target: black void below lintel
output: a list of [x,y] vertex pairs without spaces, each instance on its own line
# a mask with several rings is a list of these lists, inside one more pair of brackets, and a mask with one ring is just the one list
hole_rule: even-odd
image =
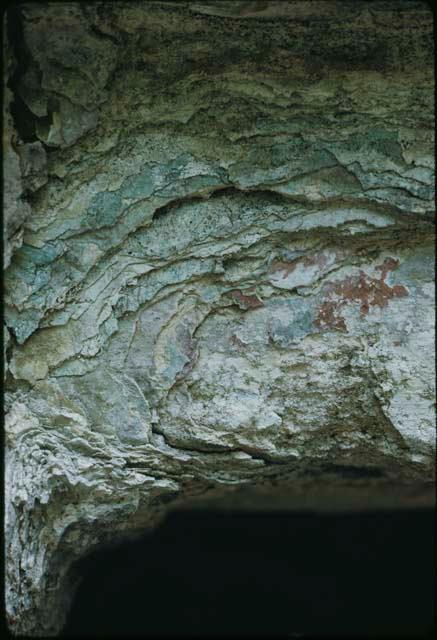
[[333,514],[212,511],[178,511],[171,513],[153,533],[109,550],[97,552],[80,562],[76,567],[84,576],[73,603],[63,636],[144,636],[225,635],[338,636],[427,637],[433,630],[435,561],[434,550],[434,515],[430,509]]

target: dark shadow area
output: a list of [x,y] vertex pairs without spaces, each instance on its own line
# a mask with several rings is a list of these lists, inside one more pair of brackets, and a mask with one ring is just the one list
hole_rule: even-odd
[[173,512],[156,531],[140,540],[89,556],[77,565],[85,577],[74,600],[64,634],[117,636],[136,635],[285,635],[300,634],[332,636],[428,636],[433,630],[435,561],[434,544],[434,513],[427,510],[322,515],[309,513],[256,513],[200,511]]

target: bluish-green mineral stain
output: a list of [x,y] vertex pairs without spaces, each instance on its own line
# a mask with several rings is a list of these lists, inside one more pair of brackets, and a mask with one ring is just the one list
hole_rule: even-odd
[[435,278],[435,258],[433,244],[427,246],[417,247],[414,253],[405,256],[400,262],[399,266],[390,273],[390,281],[394,284],[402,284],[409,287],[418,285],[418,283],[429,282],[433,282]]
[[130,177],[123,181],[123,184],[120,193],[124,198],[145,198],[151,195],[154,189],[154,183],[153,176],[149,168],[138,174]]
[[120,192],[111,192],[107,191],[98,193],[92,200],[90,206],[87,211],[83,223],[85,227],[99,228],[100,227],[113,225],[116,221],[122,210],[122,198]]
[[291,343],[313,332],[314,330],[313,322],[314,318],[314,301],[309,301],[294,297],[286,300],[273,300],[269,306],[286,308],[289,313],[289,321],[285,323],[282,317],[280,321],[273,319],[270,331],[274,342],[283,347],[287,347]]

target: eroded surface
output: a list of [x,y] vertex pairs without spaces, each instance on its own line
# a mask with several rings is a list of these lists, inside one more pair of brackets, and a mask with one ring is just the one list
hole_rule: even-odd
[[[377,469],[373,476],[399,483],[430,479],[435,435],[434,393],[433,114],[432,17],[422,3],[338,3],[275,2],[189,3],[149,2],[146,9],[136,4],[24,5],[20,14],[10,13],[11,38],[21,38],[28,54],[25,62],[17,49],[9,51],[8,125],[10,200],[6,201],[7,232],[5,320],[7,415],[7,603],[10,627],[22,633],[57,632],[70,594],[65,578],[71,561],[103,540],[154,525],[166,503],[287,476],[297,486],[351,482],[344,469]],[[334,475],[319,465],[327,461],[338,466]]]

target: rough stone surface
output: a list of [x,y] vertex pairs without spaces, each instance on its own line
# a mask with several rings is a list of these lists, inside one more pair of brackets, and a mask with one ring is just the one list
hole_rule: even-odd
[[343,495],[385,496],[386,502],[411,504],[432,479],[435,434],[434,345],[434,267],[433,30],[431,10],[422,2],[164,2],[25,4],[7,14],[5,156],[5,242],[6,534],[6,600],[9,626],[14,632],[35,635],[59,633],[75,584],[72,562],[105,541],[136,534],[155,524],[169,505],[185,504],[196,496],[215,497],[249,486],[251,491],[286,487],[286,496],[324,495],[335,504]]

